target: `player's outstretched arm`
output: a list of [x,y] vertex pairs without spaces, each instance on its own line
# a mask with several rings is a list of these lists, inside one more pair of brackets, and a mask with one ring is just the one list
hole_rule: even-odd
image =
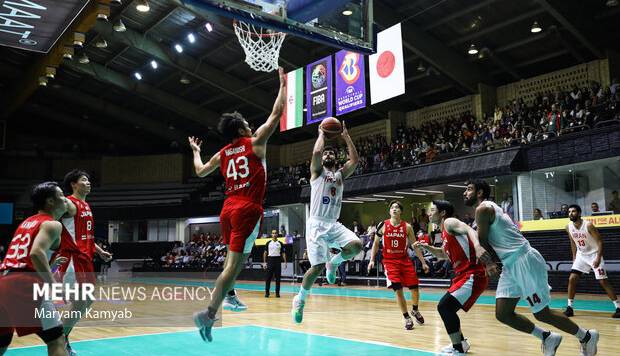
[[[600,264],[601,260],[603,256],[603,242],[602,238],[600,234],[596,228],[592,223],[588,223],[587,229],[590,234],[596,243],[598,248],[597,256],[594,262],[593,263],[593,267],[597,269]],[[587,223],[585,220],[583,223]]]
[[62,224],[57,221],[47,221],[42,223],[39,232],[35,238],[31,249],[30,256],[33,266],[45,283],[55,283],[47,257],[47,253],[55,244],[59,240],[62,229]]
[[283,112],[286,102],[286,78],[283,70],[280,66],[278,70],[280,85],[278,95],[274,103],[272,111],[266,122],[257,129],[253,140],[253,144],[259,146],[265,145],[278,126],[279,126],[280,118]]
[[359,156],[355,146],[349,134],[344,121],[343,120],[342,125],[343,129],[342,136],[346,143],[348,152],[349,159],[344,165],[341,170],[342,172],[343,178],[349,177],[355,170],[358,164],[359,160]]
[[325,135],[319,126],[317,139],[313,148],[311,163],[310,167],[311,175],[311,182],[320,176],[322,172],[322,153],[325,143]]
[[195,137],[189,137],[188,140],[193,152],[193,161],[195,172],[198,177],[204,177],[211,173],[220,167],[220,156],[218,151],[206,164],[203,164],[201,156],[201,140]]

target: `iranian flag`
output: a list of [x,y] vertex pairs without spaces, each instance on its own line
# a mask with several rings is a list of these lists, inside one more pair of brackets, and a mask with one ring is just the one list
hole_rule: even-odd
[[303,126],[303,68],[299,68],[286,74],[286,104],[280,120],[280,132]]

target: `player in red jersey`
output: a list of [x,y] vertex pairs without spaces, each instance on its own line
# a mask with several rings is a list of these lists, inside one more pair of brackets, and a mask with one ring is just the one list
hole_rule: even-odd
[[[408,312],[407,305],[402,288],[404,286],[410,289],[412,297],[412,314],[420,325],[424,324],[424,319],[418,309],[419,301],[419,281],[412,261],[407,254],[408,242],[412,244],[416,242],[415,236],[411,225],[401,219],[403,208],[402,204],[396,200],[390,202],[390,218],[379,224],[376,234],[371,254],[371,258],[368,266],[368,270],[373,269],[375,259],[381,239],[383,240],[382,260],[387,278],[387,287],[393,289],[396,295],[397,303],[405,319],[405,329],[410,330],[414,329],[414,324]],[[414,248],[415,252],[422,264],[424,271],[428,272],[429,268],[419,248]]]
[[284,108],[286,97],[286,79],[282,68],[279,68],[280,88],[271,113],[266,122],[253,133],[248,123],[239,113],[223,114],[218,125],[218,130],[230,143],[213,155],[207,163],[203,163],[200,154],[201,141],[194,137],[189,137],[189,143],[192,148],[195,172],[200,177],[206,176],[219,168],[225,179],[227,196],[220,214],[220,221],[224,242],[228,247],[228,253],[224,265],[224,270],[217,278],[212,299],[207,309],[194,314],[194,320],[199,329],[202,339],[208,342],[212,341],[211,330],[216,320],[216,313],[226,296],[236,298],[233,288],[237,277],[250,253],[258,234],[263,214],[263,201],[266,189],[266,145],[268,140],[278,127],[280,118]]
[[35,318],[36,310],[44,310],[44,315],[55,311],[53,303],[43,302],[33,297],[33,284],[49,283],[55,283],[48,260],[48,253],[58,248],[60,244],[62,225],[57,220],[67,211],[67,203],[61,190],[55,182],[46,182],[38,185],[32,190],[31,199],[38,214],[32,216],[23,221],[18,227],[8,248],[6,257],[0,267],[0,355],[5,353],[12,340],[14,330],[20,336],[36,333],[47,345],[49,355],[66,355],[62,324],[59,318]]
[[[86,283],[95,284],[96,278],[93,262],[95,252],[106,262],[112,259],[112,255],[95,244],[93,215],[89,205],[86,201],[86,196],[91,192],[91,187],[88,173],[82,170],[74,169],[66,174],[63,181],[63,185],[66,192],[73,193],[67,197],[68,205],[68,210],[62,219],[61,247],[56,255],[66,258],[67,262],[60,265],[58,272],[66,283]],[[64,320],[64,328],[67,350],[70,356],[75,354],[67,338],[80,318],[72,317]],[[79,311],[79,313],[70,313],[71,316],[77,316],[84,315],[84,311],[92,304],[92,300],[76,300],[71,303],[72,311]]]
[[452,216],[454,212],[454,207],[450,202],[443,200],[434,200],[430,209],[430,221],[441,226],[443,245],[438,248],[418,241],[415,245],[425,249],[440,259],[448,259],[454,268],[455,274],[450,287],[438,304],[437,308],[452,343],[440,351],[444,354],[451,355],[458,355],[465,354],[470,348],[468,340],[463,336],[460,325],[460,320],[457,314],[459,308],[467,312],[486,288],[488,284],[488,278],[483,264],[477,262],[475,244],[479,245],[476,233],[470,226]]

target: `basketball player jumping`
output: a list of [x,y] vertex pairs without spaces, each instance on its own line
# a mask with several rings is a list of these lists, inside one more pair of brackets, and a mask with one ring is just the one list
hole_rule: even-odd
[[[349,159],[340,170],[336,170],[336,151],[330,147],[325,147],[325,134],[320,127],[318,137],[314,145],[310,169],[311,173],[310,185],[311,187],[310,216],[306,224],[306,236],[308,256],[311,266],[304,275],[299,293],[293,298],[291,311],[294,322],[301,323],[303,319],[303,311],[306,299],[314,282],[325,268],[328,283],[333,284],[336,279],[336,271],[340,263],[357,255],[362,248],[362,243],[355,234],[337,221],[341,209],[344,180],[353,173],[358,163],[358,153],[343,121],[342,137],[347,145]],[[330,247],[339,249],[342,251],[329,259]]]
[[590,222],[581,218],[581,209],[579,205],[569,205],[568,212],[570,221],[566,228],[571,245],[572,256],[574,261],[571,270],[568,287],[568,305],[564,313],[566,316],[571,317],[574,315],[573,304],[576,292],[576,286],[582,273],[588,273],[593,269],[595,277],[612,301],[616,309],[613,318],[620,318],[620,304],[611,284],[609,283],[605,269],[605,262],[603,258],[603,240],[595,226]]
[[[72,194],[67,197],[68,210],[61,220],[63,226],[60,249],[52,259],[56,263],[55,258],[62,257],[68,259],[66,263],[61,264],[58,271],[63,277],[64,283],[81,283],[96,284],[96,276],[93,261],[94,254],[97,253],[106,263],[112,259],[112,255],[100,247],[95,243],[93,214],[86,199],[91,190],[90,178],[87,172],[75,169],[66,174],[63,181],[64,191]],[[69,342],[69,335],[88,307],[92,304],[92,300],[74,300],[71,305],[72,310],[71,317],[64,320],[64,328],[67,351],[70,356],[75,355]],[[72,311],[80,311],[78,313]]]
[[[496,318],[501,322],[519,331],[531,334],[541,340],[544,355],[554,355],[562,340],[561,335],[539,327],[523,316],[515,312],[516,305],[522,297],[527,301],[533,314],[537,320],[554,326],[563,331],[575,336],[580,343],[581,355],[588,356],[596,355],[599,332],[595,330],[587,330],[578,326],[563,314],[549,308],[550,296],[546,263],[544,259],[538,251],[530,246],[529,241],[524,237],[510,218],[498,205],[489,200],[490,190],[489,184],[481,180],[468,181],[463,195],[465,204],[476,208],[475,219],[480,244],[484,247],[495,251],[503,265],[496,292]],[[491,259],[488,251],[477,249],[477,256],[483,262]]]
[[[405,319],[405,330],[411,330],[415,327],[409,314],[402,286],[409,288],[412,296],[412,314],[420,325],[424,324],[424,319],[418,309],[420,295],[419,290],[419,282],[413,262],[409,257],[407,250],[409,243],[413,245],[416,241],[412,226],[400,218],[404,208],[398,200],[390,201],[389,210],[390,218],[380,223],[377,227],[368,268],[369,271],[374,267],[376,254],[379,248],[380,240],[383,240],[382,261],[387,279],[387,287],[393,289],[396,295],[397,303]],[[422,264],[424,271],[428,274],[429,268],[419,248],[414,248],[415,252]]]
[[55,182],[46,182],[38,185],[32,190],[31,199],[38,213],[26,219],[19,225],[9,246],[4,261],[0,266],[0,342],[0,356],[5,353],[12,340],[14,331],[20,336],[36,333],[47,345],[48,355],[56,356],[67,355],[63,333],[62,323],[59,318],[51,318],[35,319],[36,309],[44,311],[43,315],[54,312],[56,307],[50,302],[42,302],[33,297],[33,284],[55,283],[48,260],[48,254],[60,246],[62,226],[57,220],[67,211],[67,201],[63,195],[62,191]]
[[440,248],[432,246],[418,241],[415,245],[425,249],[440,259],[448,259],[456,271],[447,293],[442,297],[437,306],[438,311],[441,317],[452,344],[443,348],[441,352],[448,355],[460,355],[468,352],[470,344],[461,331],[460,320],[457,313],[461,308],[467,313],[489,284],[484,265],[477,262],[475,250],[475,246],[479,246],[478,238],[475,231],[465,223],[453,217],[454,207],[450,202],[443,200],[434,200],[430,209],[430,222],[437,224],[441,227],[443,244]]
[[201,141],[194,137],[189,137],[189,143],[192,149],[195,172],[200,177],[204,177],[219,168],[225,179],[227,197],[220,214],[220,222],[223,238],[228,250],[223,272],[217,278],[212,299],[207,309],[194,314],[194,320],[204,341],[212,342],[212,328],[216,320],[216,313],[226,296],[237,300],[233,288],[237,277],[251,251],[258,234],[263,214],[263,202],[266,189],[266,145],[268,140],[278,127],[280,118],[285,105],[286,95],[286,78],[282,68],[279,68],[280,88],[271,113],[266,122],[253,133],[248,123],[239,113],[223,114],[218,125],[219,131],[230,143],[213,155],[207,163],[203,164],[200,154]]

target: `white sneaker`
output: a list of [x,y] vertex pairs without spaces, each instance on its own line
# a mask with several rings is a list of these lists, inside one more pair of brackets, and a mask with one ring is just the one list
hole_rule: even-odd
[[441,355],[452,356],[461,356],[466,354],[461,352],[455,349],[451,346],[450,345],[449,349],[442,350]]
[[291,313],[292,315],[293,321],[298,324],[302,322],[303,318],[303,310],[305,305],[305,301],[302,300],[299,295],[297,295],[293,298],[292,305]]
[[326,278],[328,283],[330,284],[334,284],[336,280],[336,274],[338,267],[337,265],[333,265],[331,262],[327,262],[326,265]]
[[597,345],[599,338],[599,332],[596,330],[592,329],[587,331],[590,333],[590,339],[588,342],[584,343],[580,343],[580,355],[583,356],[593,356],[597,354]]
[[558,348],[562,340],[562,336],[559,334],[552,332],[542,341],[542,345],[541,347],[544,356],[552,356],[556,355],[556,351]]
[[237,295],[231,296],[227,295],[224,300],[223,303],[223,309],[235,312],[241,312],[247,310],[247,305],[246,305],[242,302],[240,300]]
[[[471,347],[469,341],[468,343],[468,339],[464,339],[461,343],[465,354],[466,353],[467,353]],[[450,352],[450,350],[453,350],[453,346],[454,345],[450,344],[441,349],[442,354],[443,353]]]

